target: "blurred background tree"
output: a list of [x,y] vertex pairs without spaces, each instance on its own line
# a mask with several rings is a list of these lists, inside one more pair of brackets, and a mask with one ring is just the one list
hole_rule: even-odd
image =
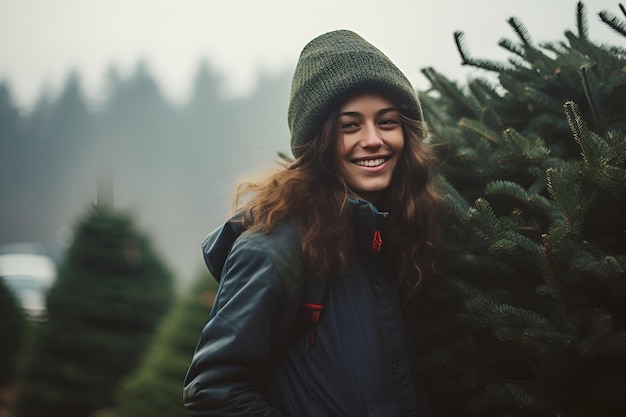
[[[0,84],[0,197],[0,245],[29,241],[40,241],[58,263],[69,245],[66,236],[84,210],[86,202],[93,201],[95,185],[100,172],[109,172],[113,180],[116,206],[131,210],[144,230],[149,230],[155,243],[181,282],[189,286],[202,260],[197,255],[197,246],[207,233],[227,219],[234,185],[245,170],[271,164],[276,158],[276,150],[288,150],[289,136],[287,124],[282,123],[289,95],[291,74],[283,73],[260,77],[257,88],[244,97],[225,98],[219,89],[224,81],[208,61],[199,63],[189,101],[183,105],[175,105],[167,100],[147,62],[141,60],[128,75],[113,66],[107,71],[104,96],[96,103],[86,98],[79,73],[70,73],[60,93],[43,91],[34,108],[19,111],[12,98],[10,84]],[[177,213],[177,222],[165,221],[173,213]]]
[[217,288],[217,281],[212,278],[207,270],[198,275],[190,292],[179,300],[161,327],[158,335],[141,365],[121,387],[115,412],[118,417],[186,417],[187,413],[182,403],[182,384],[201,331],[208,319]]
[[39,337],[18,396],[16,415],[20,417],[34,416],[85,417],[95,410],[113,404],[115,388],[136,367],[152,340],[157,327],[169,308],[173,297],[172,288],[173,279],[169,271],[156,254],[147,238],[135,230],[131,218],[103,205],[90,209],[78,225],[74,239],[59,270],[58,278],[48,296],[48,320]]
[[14,393],[17,382],[19,358],[26,322],[20,306],[16,298],[6,285],[0,276],[0,416],[7,416],[13,402]]
[[16,298],[6,285],[2,279],[0,279],[0,388],[11,381],[15,378],[17,369],[17,360],[25,324],[25,320],[19,304]]
[[[498,83],[477,79],[462,87],[430,68],[423,70],[433,88],[420,95],[433,143],[442,160],[440,185],[446,199],[440,269],[444,277],[427,289],[415,344],[419,352],[418,363],[430,393],[434,416],[619,416],[626,407],[626,48],[596,44],[589,39],[585,9],[581,2],[576,11],[577,33],[565,32],[565,41],[536,45],[521,22],[513,17],[508,21],[519,41],[502,40],[499,44],[513,55],[506,64],[471,57],[461,32],[454,34],[463,63],[495,73]],[[626,21],[605,11],[599,16],[620,35],[626,37]]]

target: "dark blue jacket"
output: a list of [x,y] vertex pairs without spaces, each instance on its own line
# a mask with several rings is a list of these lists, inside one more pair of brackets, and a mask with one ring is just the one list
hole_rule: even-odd
[[[210,319],[203,330],[185,381],[184,402],[190,416],[272,416],[301,417],[418,416],[418,399],[410,365],[410,358],[404,324],[393,285],[384,261],[384,225],[387,214],[379,212],[368,202],[353,202],[357,251],[356,267],[330,278],[326,307],[316,328],[315,344],[311,345],[308,334],[295,331],[304,291],[300,237],[291,223],[283,222],[269,234],[241,231],[236,223],[229,223],[210,235],[203,244],[207,265],[220,284]],[[375,243],[377,232],[382,230],[382,252]]]

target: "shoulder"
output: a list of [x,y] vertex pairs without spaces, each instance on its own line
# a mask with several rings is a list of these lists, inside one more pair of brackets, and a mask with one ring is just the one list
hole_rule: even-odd
[[261,259],[272,264],[278,273],[283,285],[290,286],[296,284],[301,287],[303,279],[301,240],[300,235],[291,221],[286,220],[281,222],[268,233],[260,229],[250,230],[243,232],[234,243],[227,260],[233,262],[236,258]]

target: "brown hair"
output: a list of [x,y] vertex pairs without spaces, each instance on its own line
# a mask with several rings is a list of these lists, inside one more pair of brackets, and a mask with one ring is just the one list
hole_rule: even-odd
[[[300,149],[300,157],[294,162],[285,164],[284,168],[261,181],[241,183],[237,189],[235,208],[244,212],[244,227],[249,228],[260,228],[268,234],[282,219],[291,218],[302,237],[302,247],[307,270],[312,275],[324,275],[337,268],[345,268],[350,265],[353,236],[353,224],[350,218],[351,210],[348,201],[350,191],[344,179],[338,174],[336,159],[336,142],[339,137],[338,117],[336,111],[326,121],[315,138]],[[380,208],[390,212],[388,234],[386,242],[389,263],[396,276],[396,284],[400,294],[409,294],[421,283],[425,269],[431,268],[433,260],[432,247],[438,233],[436,218],[440,199],[431,182],[435,158],[423,141],[426,132],[422,122],[407,118],[400,108],[405,143],[389,187],[382,195]],[[248,196],[247,202],[238,207],[239,202]]]

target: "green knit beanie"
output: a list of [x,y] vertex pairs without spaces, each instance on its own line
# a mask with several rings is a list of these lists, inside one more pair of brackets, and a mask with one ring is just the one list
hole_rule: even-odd
[[318,132],[326,118],[344,102],[357,92],[366,91],[378,92],[384,95],[398,106],[405,115],[422,121],[422,112],[416,93],[408,79],[382,52],[355,33],[347,30],[338,30],[321,35],[307,44],[302,51],[297,64],[292,82],[288,115],[288,122],[291,134],[291,146],[294,156],[299,157],[303,151],[302,146],[311,141]]

